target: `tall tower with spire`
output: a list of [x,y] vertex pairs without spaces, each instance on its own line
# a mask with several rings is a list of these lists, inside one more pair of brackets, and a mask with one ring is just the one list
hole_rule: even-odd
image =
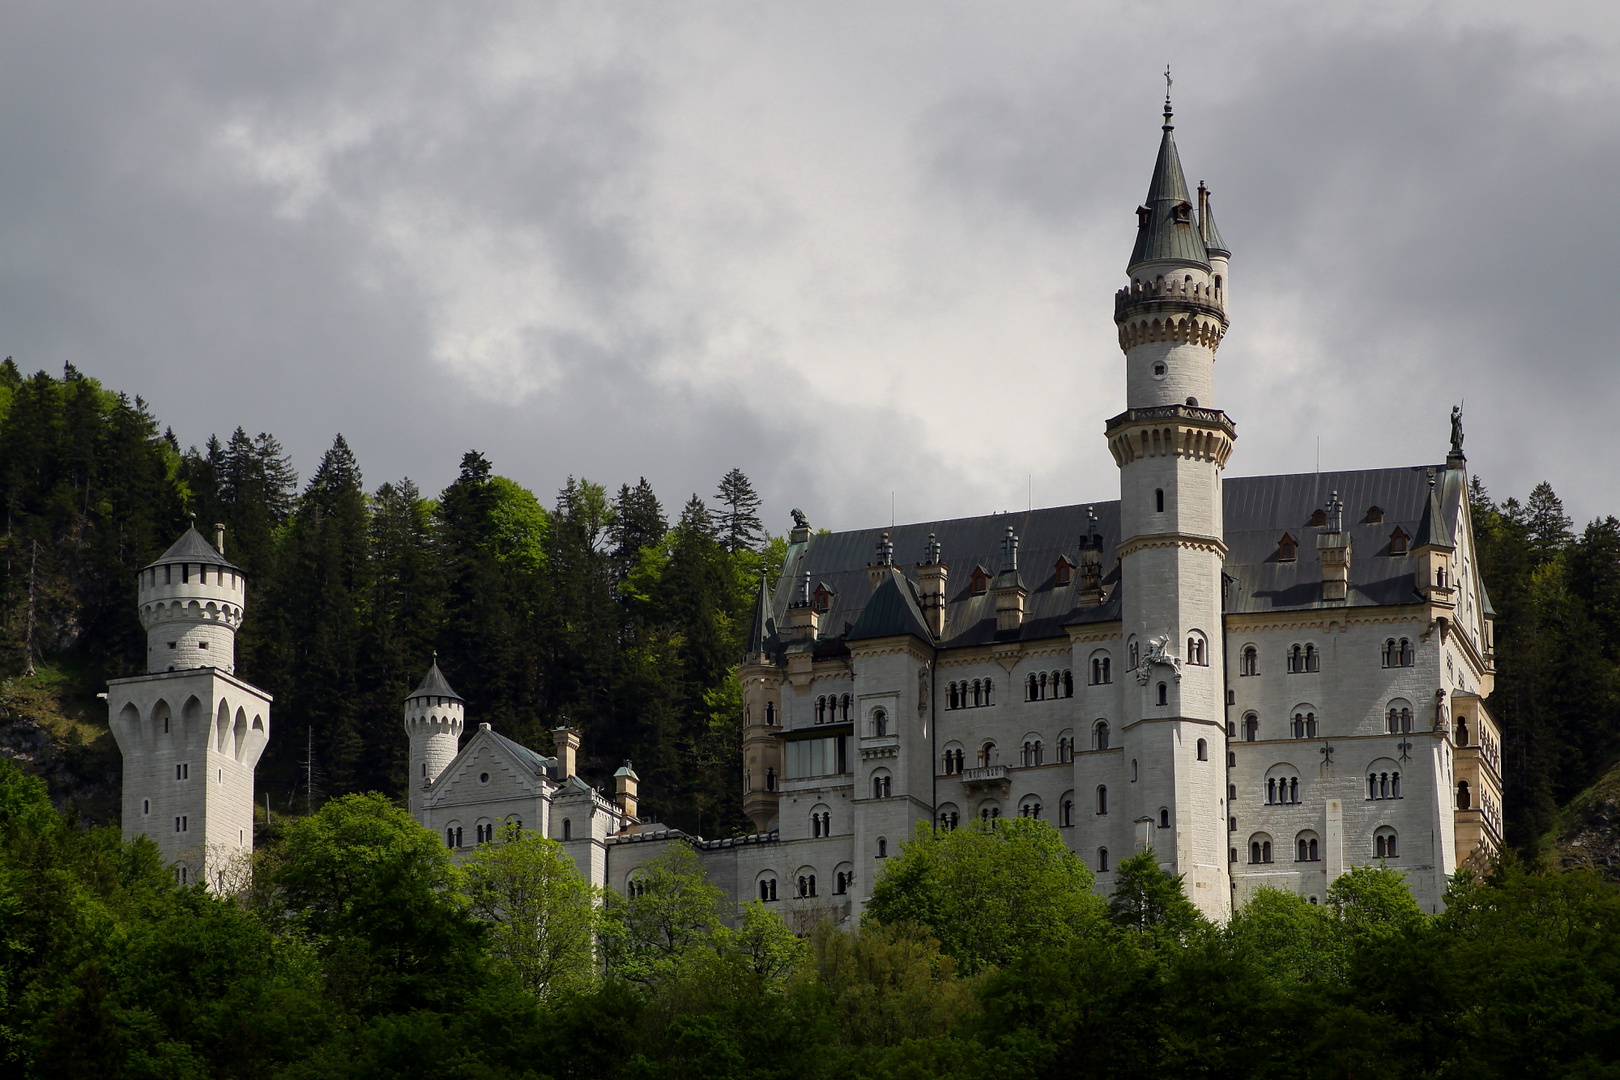
[[1227,251],[1214,225],[1206,189],[1200,184],[1195,207],[1180,164],[1167,92],[1161,143],[1146,201],[1137,209],[1138,231],[1127,269],[1129,283],[1116,294],[1115,319],[1126,365],[1127,409],[1107,422],[1106,438],[1120,471],[1120,543],[1123,632],[1132,679],[1126,685],[1123,743],[1136,781],[1127,787],[1139,843],[1152,845],[1169,872],[1185,875],[1185,891],[1206,914],[1224,918],[1229,902],[1222,638],[1222,571],[1226,550],[1222,513],[1222,471],[1236,439],[1233,424],[1214,404],[1215,355],[1226,328]]
[[420,685],[404,701],[404,726],[409,738],[408,810],[414,816],[420,816],[424,792],[456,757],[465,724],[465,701],[453,690],[439,668],[436,654]]

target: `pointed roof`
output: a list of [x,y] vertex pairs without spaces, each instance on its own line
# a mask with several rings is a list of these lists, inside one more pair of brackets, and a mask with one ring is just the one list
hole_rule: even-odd
[[169,564],[196,563],[220,566],[239,571],[241,570],[229,561],[192,525],[163,555],[143,569]]
[[440,670],[435,658],[419,686],[409,694],[406,700],[422,697],[443,697],[458,701],[464,701],[450,686]]
[[1440,501],[1440,491],[1434,480],[1431,472],[1429,497],[1424,509],[1416,535],[1411,545],[1414,550],[1425,547],[1456,548],[1451,527]]
[[915,587],[898,569],[890,568],[864,607],[844,640],[849,641],[908,635],[916,637],[925,642],[933,642],[933,636],[923,615]]
[[1127,272],[1142,264],[1161,261],[1181,262],[1208,267],[1208,254],[1205,243],[1194,224],[1190,196],[1173,137],[1172,114],[1167,99],[1162,139],[1147,198],[1139,212],[1139,228]]
[[753,656],[766,652],[776,635],[771,598],[764,573],[762,573],[759,589],[744,655]]
[[1218,254],[1229,258],[1232,253],[1224,242],[1214,218],[1208,197],[1206,192],[1203,204],[1203,208],[1200,218],[1200,226],[1206,249],[1209,254]]

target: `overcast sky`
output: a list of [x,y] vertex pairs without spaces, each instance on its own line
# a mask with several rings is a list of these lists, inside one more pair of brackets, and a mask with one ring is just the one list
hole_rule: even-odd
[[1465,399],[1469,462],[1499,498],[1549,478],[1578,520],[1620,510],[1620,182],[1620,4],[1272,3],[466,3],[84,4],[52,0],[0,8],[0,349],[29,371],[72,363],[110,387],[140,394],[187,445],[239,426],[278,435],[306,476],[337,431],[356,449],[369,486],[406,476],[437,492],[472,447],[548,502],[570,473],[610,485],[646,475],[671,510],[735,465],[755,479],[775,533],[799,505],[818,527],[862,527],[901,522],[1118,497],[1102,422],[1123,407],[1123,366],[1111,317],[1156,150],[1165,64],[1172,64],[1178,141],[1190,182],[1206,179],[1232,256],[1231,329],[1218,356],[1215,401],[1238,425],[1233,475],[1301,471],[1324,469],[1431,463],[1445,456],[1450,406]]

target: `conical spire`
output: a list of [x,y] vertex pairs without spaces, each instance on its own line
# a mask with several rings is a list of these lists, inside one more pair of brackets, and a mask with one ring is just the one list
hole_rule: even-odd
[[1210,204],[1209,191],[1201,180],[1199,187],[1199,218],[1200,230],[1207,252],[1211,255],[1230,257],[1231,251],[1226,245],[1215,222]]
[[1194,224],[1190,196],[1173,137],[1173,114],[1167,93],[1164,114],[1163,136],[1145,204],[1138,208],[1139,230],[1127,272],[1144,263],[1164,261],[1196,264],[1208,268],[1208,254],[1203,240]]
[[435,653],[430,667],[419,686],[409,695],[406,700],[422,697],[442,697],[458,701],[464,701],[450,686],[440,670]]
[[755,656],[765,652],[769,644],[776,634],[774,620],[771,613],[771,601],[764,574],[762,574],[753,618],[745,651],[746,656]]

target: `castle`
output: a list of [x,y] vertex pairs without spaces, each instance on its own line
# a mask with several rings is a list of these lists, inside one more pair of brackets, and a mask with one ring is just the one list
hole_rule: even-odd
[[[1228,327],[1229,257],[1203,185],[1190,192],[1181,169],[1167,100],[1159,152],[1114,315],[1125,364],[1126,407],[1103,430],[1119,472],[1119,499],[1021,513],[819,535],[796,510],[783,572],[773,591],[762,585],[741,667],[743,801],[754,835],[710,841],[636,819],[636,776],[626,762],[610,800],[576,776],[577,734],[560,728],[548,757],[480,727],[463,747],[464,704],[435,665],[405,703],[412,813],[456,850],[488,841],[509,821],[558,839],[592,883],[628,892],[648,859],[673,842],[693,845],[716,883],[737,899],[779,904],[797,921],[858,916],[885,862],[921,822],[945,829],[1017,814],[1049,821],[1108,891],[1119,859],[1149,845],[1203,913],[1222,920],[1260,886],[1284,888],[1317,903],[1346,868],[1380,862],[1401,870],[1421,907],[1436,911],[1459,864],[1501,846],[1500,735],[1483,702],[1493,687],[1492,608],[1477,571],[1460,413],[1443,462],[1378,470],[1225,478],[1238,433],[1215,396],[1215,357]],[[164,855],[180,858],[188,804],[211,845],[251,818],[251,768],[267,732],[268,698],[208,662],[221,658],[241,609],[236,572],[193,531],[143,574],[142,610],[152,636],[152,675],[115,682],[109,698],[126,761],[125,833],[181,822]],[[184,745],[221,778],[213,804],[167,772],[185,765],[154,727],[182,696]],[[187,581],[186,566],[213,566],[219,596]]]

